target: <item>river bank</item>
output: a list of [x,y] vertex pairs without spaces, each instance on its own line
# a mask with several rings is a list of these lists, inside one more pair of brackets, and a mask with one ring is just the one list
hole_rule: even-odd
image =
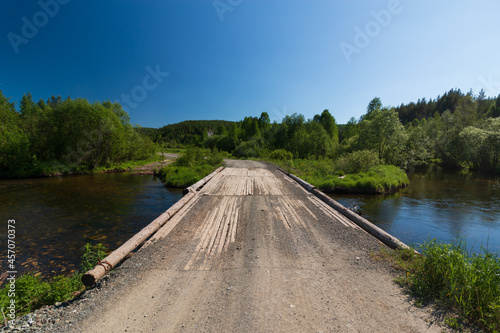
[[346,174],[343,170],[338,168],[331,160],[319,160],[272,160],[272,162],[281,167],[288,172],[294,174],[320,189],[326,193],[349,193],[376,194],[393,193],[409,185],[409,180],[404,170],[391,165],[375,165],[364,168],[353,169],[360,172],[354,172]]

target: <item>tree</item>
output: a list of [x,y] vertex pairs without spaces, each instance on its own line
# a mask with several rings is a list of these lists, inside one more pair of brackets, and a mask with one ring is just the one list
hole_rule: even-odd
[[326,131],[332,140],[336,143],[338,142],[338,128],[334,117],[330,114],[328,110],[325,109],[319,118],[319,122],[323,127]]
[[380,110],[382,107],[382,103],[380,99],[381,98],[376,97],[372,99],[368,105],[366,110],[366,114],[367,116],[372,112],[378,110]]
[[260,117],[259,120],[259,127],[260,127],[262,131],[266,130],[269,128],[271,121],[270,123],[270,118],[267,112],[262,112]]
[[3,119],[0,123],[0,172],[8,172],[16,169],[22,166],[28,159],[28,139],[22,127],[22,123],[19,112],[18,114],[14,107],[14,103],[11,103],[3,94],[0,89],[0,119]]
[[378,153],[380,160],[384,159],[386,163],[396,164],[400,163],[402,149],[406,139],[406,134],[404,128],[399,119],[397,112],[393,109],[382,108],[384,109],[375,109],[371,111],[369,117],[367,117],[360,123],[361,129],[359,139],[360,145],[365,149],[375,149]]

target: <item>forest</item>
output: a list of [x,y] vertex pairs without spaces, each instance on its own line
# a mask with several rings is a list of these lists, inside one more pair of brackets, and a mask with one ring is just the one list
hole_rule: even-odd
[[370,166],[381,164],[393,165],[406,170],[433,162],[452,168],[465,168],[477,171],[492,173],[500,173],[500,95],[495,98],[487,98],[482,90],[476,96],[472,92],[464,93],[458,89],[453,89],[434,99],[419,99],[417,103],[402,104],[397,107],[384,106],[379,98],[374,98],[367,106],[366,113],[358,119],[352,118],[347,124],[339,125],[328,109],[307,120],[302,114],[286,115],[281,123],[271,122],[268,114],[264,112],[258,117],[246,117],[240,122],[214,121],[188,121],[166,126],[160,129],[145,129],[152,140],[164,147],[199,146],[229,152],[235,157],[254,158],[330,160],[346,173],[356,172],[365,169],[355,163]]
[[91,103],[84,99],[69,99],[62,100],[60,96],[34,102],[30,93],[25,94],[19,103],[19,112],[14,104],[0,92],[0,159],[0,177],[4,178],[38,176],[68,173],[81,173],[127,161],[144,159],[155,153],[157,147],[149,137],[139,134],[136,128],[131,125],[129,116],[122,108],[120,104],[107,101]]
[[366,172],[377,165],[391,165],[407,170],[433,162],[452,168],[461,168],[490,173],[500,173],[500,97],[488,98],[482,90],[476,95],[453,89],[434,99],[419,99],[416,103],[402,104],[398,107],[384,106],[379,98],[372,99],[368,104],[365,112],[359,119],[351,118],[347,124],[339,125],[328,109],[309,119],[300,114],[286,115],[281,122],[271,122],[268,114],[263,111],[259,117],[247,117],[237,122],[217,120],[186,121],[157,129],[132,126],[128,115],[119,104],[108,101],[91,103],[84,99],[54,97],[34,102],[30,93],[23,95],[18,107],[0,92],[0,177],[16,177],[85,172],[127,161],[144,159],[154,154],[158,148],[175,148],[198,147],[227,152],[238,158],[261,158],[286,161],[294,160],[323,161],[319,171],[339,175]]

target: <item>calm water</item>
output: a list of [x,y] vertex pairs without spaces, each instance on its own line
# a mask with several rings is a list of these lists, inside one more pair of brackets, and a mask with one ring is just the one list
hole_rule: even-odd
[[454,240],[458,235],[466,237],[467,243],[476,252],[480,252],[481,243],[495,253],[500,251],[500,177],[492,178],[460,172],[446,172],[436,166],[428,168],[425,172],[415,173],[410,176],[410,186],[401,192],[390,196],[331,196],[336,200],[348,207],[358,206],[366,218],[406,243],[417,245],[430,238],[434,238],[447,242]]
[[88,242],[105,244],[108,249],[112,250],[118,247],[182,197],[182,192],[165,188],[160,181],[151,176],[136,176],[124,174],[103,174],[97,175],[54,177],[39,179],[0,181],[0,230],[2,265],[1,276],[6,270],[6,259],[7,219],[16,219],[16,260],[18,272],[40,272],[45,276],[69,272],[76,268],[80,260],[82,246]]

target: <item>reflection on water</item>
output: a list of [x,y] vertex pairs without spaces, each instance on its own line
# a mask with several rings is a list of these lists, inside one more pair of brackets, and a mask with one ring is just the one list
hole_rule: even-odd
[[500,178],[491,178],[464,172],[445,172],[440,167],[432,166],[424,172],[414,174],[410,176],[410,187],[396,194],[385,196],[367,196],[355,195],[351,196],[339,195],[331,196],[336,200],[348,207],[358,206],[365,217],[407,244],[419,244],[431,237],[447,242],[454,240],[458,235],[466,237],[469,246],[473,246],[474,251],[479,252],[481,244],[494,252],[500,252]]
[[[180,191],[167,189],[154,176],[134,176],[126,174],[102,174],[98,175],[54,177],[38,179],[0,181],[0,238],[7,240],[7,220],[16,219],[16,261],[18,273],[33,272],[40,272],[45,276],[70,272],[78,267],[80,259],[81,249],[85,243],[102,243],[110,250],[115,249],[166,210],[183,196]],[[6,242],[1,241],[2,270],[6,272]]]

